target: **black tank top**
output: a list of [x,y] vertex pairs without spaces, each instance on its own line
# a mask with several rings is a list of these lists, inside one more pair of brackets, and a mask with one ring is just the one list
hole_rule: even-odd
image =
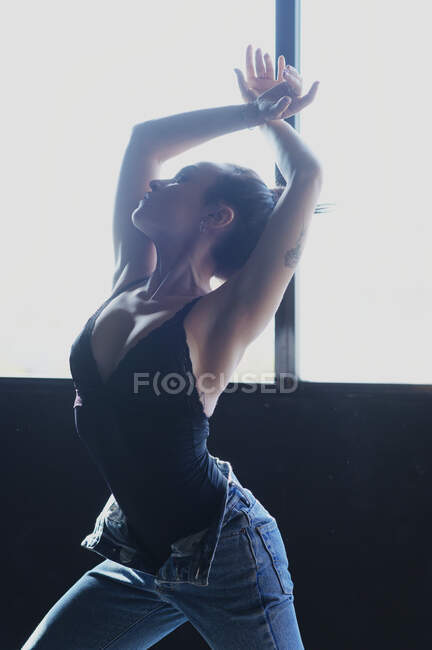
[[144,282],[147,278],[141,278],[109,297],[88,320],[71,346],[69,361],[76,397],[74,408],[75,428],[124,514],[135,543],[153,557],[156,565],[161,566],[169,556],[174,541],[208,527],[218,512],[226,492],[226,479],[207,450],[209,423],[198,395],[183,323],[186,314],[200,297],[195,298],[130,348],[106,382],[102,381],[91,348],[91,335],[96,318],[112,299],[132,286]]

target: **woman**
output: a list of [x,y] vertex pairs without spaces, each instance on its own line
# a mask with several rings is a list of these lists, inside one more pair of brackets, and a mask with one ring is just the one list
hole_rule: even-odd
[[[80,544],[106,558],[86,573],[54,604],[22,649],[147,648],[188,620],[213,649],[303,648],[294,607],[293,585],[283,541],[274,517],[236,477],[230,464],[208,453],[209,419],[245,350],[274,316],[298,262],[306,231],[320,193],[322,173],[319,162],[289,123],[282,121],[314,101],[318,82],[303,97],[301,76],[280,57],[276,80],[270,55],[256,51],[254,71],[252,46],[246,52],[247,79],[236,70],[244,105],[201,110],[136,125],[125,153],[116,197],[113,232],[116,261],[112,294],[92,315],[71,347],[70,364],[76,392],[74,407],[76,429],[112,492],[92,531]],[[254,171],[229,164],[198,163],[183,170],[173,179],[157,180],[159,163],[215,136],[259,125],[274,144],[287,187],[270,190]],[[212,276],[224,281],[216,290],[209,288]]]

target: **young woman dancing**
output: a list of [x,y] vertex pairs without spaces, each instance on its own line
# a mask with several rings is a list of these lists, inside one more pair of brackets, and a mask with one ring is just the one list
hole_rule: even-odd
[[[300,650],[303,646],[294,608],[293,582],[277,521],[237,478],[230,463],[208,453],[209,422],[219,398],[249,344],[258,336],[274,315],[297,266],[322,183],[322,166],[294,129],[283,120],[310,105],[316,94],[318,81],[302,96],[302,79],[298,72],[279,57],[277,79],[270,56],[254,50],[249,45],[246,54],[246,77],[236,69],[242,104],[189,112],[135,125],[123,159],[115,202],[113,233],[116,264],[111,295],[89,319],[71,347],[70,366],[76,392],[74,407],[75,427],[112,493],[82,545],[105,559],[86,573],[53,605],[25,644],[23,650],[147,649],[188,620],[212,648],[219,650],[259,649]],[[182,169],[175,178],[157,179],[160,163],[212,138],[258,125],[275,146],[278,165],[287,187],[271,190],[253,170],[227,163],[200,162]],[[212,276],[224,281],[217,289],[209,288]]]

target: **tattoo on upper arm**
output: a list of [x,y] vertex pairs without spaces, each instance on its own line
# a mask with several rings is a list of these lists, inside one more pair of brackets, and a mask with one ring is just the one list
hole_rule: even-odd
[[289,249],[284,256],[284,266],[289,267],[295,267],[299,262],[304,242],[306,230],[303,223],[303,227],[296,244],[294,248]]

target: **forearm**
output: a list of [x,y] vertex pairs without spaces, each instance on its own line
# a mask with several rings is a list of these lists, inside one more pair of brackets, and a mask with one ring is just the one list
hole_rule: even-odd
[[148,121],[134,126],[133,133],[139,137],[141,133],[146,140],[146,145],[151,147],[160,162],[163,162],[207,141],[223,135],[262,124],[263,122],[258,109],[254,104],[241,104],[197,110]]
[[287,186],[290,185],[295,175],[302,172],[309,172],[318,173],[321,169],[320,162],[294,128],[287,122],[281,119],[270,121],[259,126],[260,130],[271,143],[276,151],[276,162],[286,182]]

